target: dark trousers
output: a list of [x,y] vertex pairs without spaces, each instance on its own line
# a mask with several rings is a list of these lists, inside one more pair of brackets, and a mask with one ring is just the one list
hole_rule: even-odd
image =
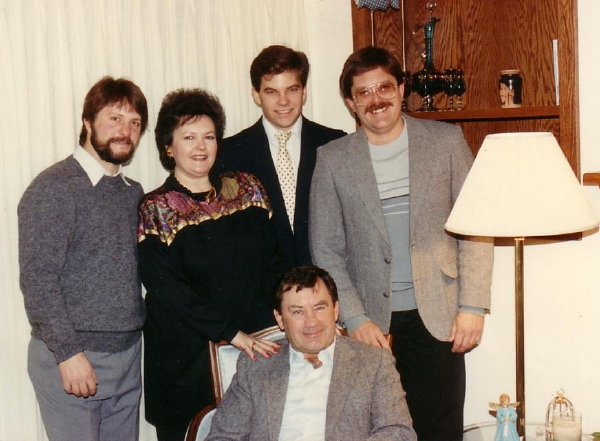
[[392,336],[392,350],[396,358],[396,365],[401,377],[401,381],[406,393],[407,402],[413,421],[413,425],[420,441],[462,441],[463,423],[463,412],[465,392],[465,370],[464,355],[451,352],[451,343],[439,341],[428,332],[416,310],[392,313],[390,332]]

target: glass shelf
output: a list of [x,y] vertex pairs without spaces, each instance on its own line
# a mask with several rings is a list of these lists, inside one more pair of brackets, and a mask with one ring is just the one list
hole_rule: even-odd
[[[468,425],[464,427],[463,437],[463,441],[492,441],[495,439],[496,427],[496,421]],[[527,422],[525,426],[525,441],[546,441],[545,430],[545,423],[541,422]],[[593,441],[592,436],[588,434],[582,434],[582,441]]]
[[[487,422],[469,425],[464,427],[463,441],[494,441],[497,427],[496,421],[491,422]],[[546,441],[545,430],[544,428],[545,424],[537,422],[527,422],[525,426],[526,435],[525,437],[526,441]]]

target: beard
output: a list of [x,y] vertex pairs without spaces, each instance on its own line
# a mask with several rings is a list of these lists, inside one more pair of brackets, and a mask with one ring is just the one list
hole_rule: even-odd
[[[125,163],[131,159],[134,153],[135,145],[130,137],[112,137],[102,142],[98,138],[92,125],[91,130],[90,143],[100,158],[105,161],[116,165],[120,165]],[[129,149],[125,151],[116,151],[111,148],[111,143],[122,143],[125,142],[129,145]]]

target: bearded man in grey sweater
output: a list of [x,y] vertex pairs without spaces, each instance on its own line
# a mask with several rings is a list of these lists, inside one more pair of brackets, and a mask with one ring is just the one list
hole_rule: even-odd
[[79,144],[73,155],[47,169],[35,178],[25,192],[18,206],[20,280],[26,310],[32,329],[28,355],[28,371],[37,397],[48,439],[64,441],[98,440],[103,441],[133,441],[138,439],[139,425],[141,332],[144,316],[141,288],[137,270],[136,245],[137,206],[143,194],[140,184],[125,177],[120,166],[131,158],[147,125],[148,116],[146,99],[138,86],[129,80],[104,77],[92,87],[85,98]]

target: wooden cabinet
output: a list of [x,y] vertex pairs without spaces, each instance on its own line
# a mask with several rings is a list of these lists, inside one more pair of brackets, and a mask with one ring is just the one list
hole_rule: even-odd
[[[579,134],[577,48],[577,0],[438,0],[434,15],[440,19],[435,28],[434,45],[434,64],[437,69],[458,68],[464,70],[468,89],[463,97],[465,111],[411,112],[413,116],[447,121],[460,125],[472,150],[476,153],[486,135],[491,133],[525,131],[549,131],[554,133],[574,171],[579,177]],[[396,55],[411,73],[423,68],[421,53],[424,51],[423,32],[416,29],[427,21],[429,13],[426,9],[426,0],[401,0],[402,9],[372,12],[366,8],[357,8],[353,0],[349,0],[352,4],[353,37],[355,49],[370,45],[385,47]],[[523,79],[523,108],[505,109],[499,107],[498,82],[500,69],[519,68]],[[558,40],[559,103],[556,102],[555,80],[552,40]],[[418,109],[420,98],[414,92],[409,99],[409,109]],[[445,95],[440,93],[436,98],[437,107],[445,107]]]

